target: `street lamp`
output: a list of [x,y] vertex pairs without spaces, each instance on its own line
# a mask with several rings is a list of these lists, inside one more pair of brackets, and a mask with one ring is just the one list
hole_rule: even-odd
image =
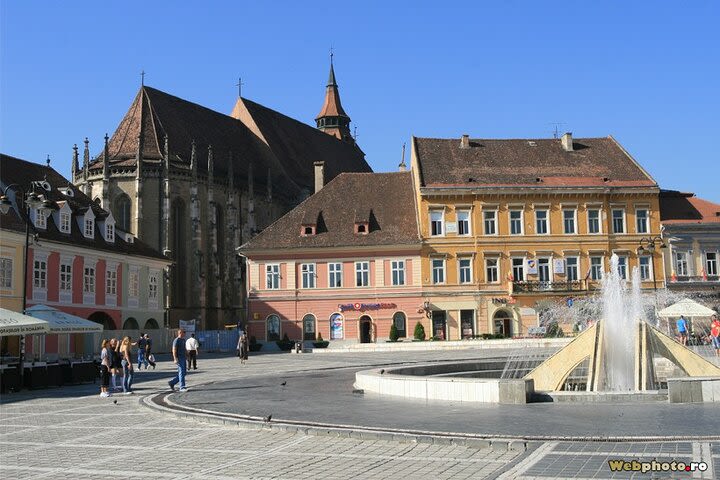
[[[668,248],[666,244],[665,244],[660,236],[655,236],[653,237],[644,237],[640,239],[638,248],[636,249],[638,255],[649,254],[652,256],[655,252],[657,248],[662,249]],[[652,273],[654,290],[656,291],[656,278],[654,264],[654,260],[652,260],[653,271]]]
[[[35,188],[39,187],[48,191],[50,188],[49,184],[45,181],[33,181],[31,184],[31,191],[26,194],[26,190],[21,186],[17,184],[11,184],[5,187],[0,198],[0,212],[4,215],[9,213],[13,206],[13,202],[8,197],[8,190],[13,189],[21,193],[21,197],[24,201],[25,208],[27,216],[18,215],[21,220],[25,223],[25,242],[23,254],[23,272],[22,295],[22,313],[25,314],[27,307],[27,285],[28,255],[30,232],[30,213],[31,209],[37,209],[39,215],[44,215],[53,209],[54,204],[35,192]],[[19,377],[20,389],[23,385],[24,371],[25,335],[20,335],[19,348]]]

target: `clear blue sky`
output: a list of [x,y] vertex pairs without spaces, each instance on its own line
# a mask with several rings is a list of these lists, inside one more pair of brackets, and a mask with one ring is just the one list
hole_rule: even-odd
[[1,1],[0,151],[41,163],[49,153],[54,167],[68,176],[73,145],[89,136],[93,154],[100,152],[104,132],[113,132],[139,88],[141,69],[147,71],[146,84],[224,113],[230,113],[237,94],[237,76],[244,78],[243,95],[311,125],[321,106],[328,70],[330,46],[334,47],[336,71],[343,103],[358,130],[358,141],[375,171],[396,170],[402,146],[411,136],[458,137],[464,133],[481,138],[550,138],[556,121],[577,137],[614,135],[664,188],[691,191],[720,204],[720,33],[720,2],[609,1],[597,2],[548,1],[426,2],[250,2],[228,1],[190,2],[150,1],[94,2]]

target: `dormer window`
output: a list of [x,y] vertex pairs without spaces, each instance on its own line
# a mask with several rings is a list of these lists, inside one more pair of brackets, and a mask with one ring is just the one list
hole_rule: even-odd
[[70,233],[71,223],[70,225],[71,217],[70,213],[66,212],[59,212],[59,228],[61,233]]
[[105,226],[105,240],[108,242],[114,242],[115,232],[114,224],[108,223]]
[[358,234],[367,234],[369,231],[369,226],[367,222],[356,222],[355,225],[355,233]]
[[34,217],[35,221],[34,223],[35,227],[45,229],[47,226],[47,222],[45,214],[43,210],[41,209],[37,209],[36,208]]
[[303,225],[301,228],[301,236],[312,236],[316,234],[316,225]]
[[92,218],[85,218],[84,223],[84,227],[83,231],[86,238],[93,238],[94,236],[94,219]]

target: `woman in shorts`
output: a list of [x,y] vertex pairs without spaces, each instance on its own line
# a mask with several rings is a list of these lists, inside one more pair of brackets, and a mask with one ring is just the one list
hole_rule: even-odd
[[122,389],[117,384],[117,379],[118,373],[122,371],[122,366],[121,362],[122,358],[120,352],[120,343],[114,338],[110,340],[110,347],[112,355],[111,366],[111,378],[113,391]]

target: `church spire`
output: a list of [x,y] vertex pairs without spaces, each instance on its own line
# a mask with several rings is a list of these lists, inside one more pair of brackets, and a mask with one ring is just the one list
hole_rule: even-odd
[[354,143],[349,126],[351,120],[342,107],[337,83],[334,70],[333,55],[331,52],[330,61],[330,70],[324,103],[320,112],[316,118],[317,128],[326,133],[339,139],[350,143]]

